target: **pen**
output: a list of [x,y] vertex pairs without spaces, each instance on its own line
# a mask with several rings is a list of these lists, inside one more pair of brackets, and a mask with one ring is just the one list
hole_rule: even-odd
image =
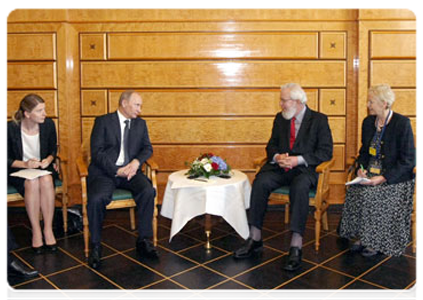
[[364,168],[362,164],[360,164],[360,168],[362,172],[364,172]]
[[207,180],[205,179],[195,178],[194,180],[196,181],[207,182]]

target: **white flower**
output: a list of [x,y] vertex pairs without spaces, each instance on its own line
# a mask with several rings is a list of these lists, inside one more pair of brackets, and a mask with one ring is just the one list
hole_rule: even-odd
[[205,165],[209,163],[209,159],[208,158],[204,158],[201,160],[201,164]]
[[212,167],[210,163],[208,163],[204,165],[203,168],[208,172],[210,172],[212,169]]

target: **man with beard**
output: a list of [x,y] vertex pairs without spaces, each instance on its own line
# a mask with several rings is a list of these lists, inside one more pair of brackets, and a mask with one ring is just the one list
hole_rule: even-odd
[[299,84],[290,83],[281,87],[280,103],[282,112],[277,114],[274,120],[272,134],[266,148],[267,156],[267,162],[256,175],[251,192],[249,216],[250,235],[245,244],[234,253],[235,258],[246,258],[261,250],[263,245],[261,232],[269,197],[272,191],[284,185],[290,186],[290,196],[291,215],[290,230],[292,234],[288,260],[283,269],[290,271],[297,270],[301,266],[302,252],[302,237],[304,233],[309,209],[309,190],[317,186],[318,176],[315,169],[319,164],[332,158],[333,146],[331,131],[328,124],[327,116],[308,108],[306,104],[307,100],[306,94]]

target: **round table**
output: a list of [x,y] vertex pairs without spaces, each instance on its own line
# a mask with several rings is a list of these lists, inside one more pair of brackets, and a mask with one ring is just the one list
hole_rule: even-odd
[[[189,170],[182,170],[173,173],[169,176],[163,200],[161,211],[162,216],[172,219],[171,231],[169,241],[184,227],[187,222],[197,216],[205,214],[221,216],[228,224],[232,226],[239,235],[245,239],[249,237],[249,229],[246,212],[249,207],[251,188],[248,178],[245,174],[237,170],[231,170],[231,178],[226,179],[213,176],[207,180],[202,177],[195,179],[188,179],[185,174]],[[210,228],[206,227],[206,233],[209,238]],[[208,240],[208,246],[210,245]]]

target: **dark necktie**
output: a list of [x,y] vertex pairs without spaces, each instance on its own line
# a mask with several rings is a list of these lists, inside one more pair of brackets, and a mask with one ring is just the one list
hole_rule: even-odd
[[125,125],[123,137],[124,156],[124,165],[127,165],[129,162],[129,150],[128,152],[129,146],[129,120],[126,120],[124,121]]

